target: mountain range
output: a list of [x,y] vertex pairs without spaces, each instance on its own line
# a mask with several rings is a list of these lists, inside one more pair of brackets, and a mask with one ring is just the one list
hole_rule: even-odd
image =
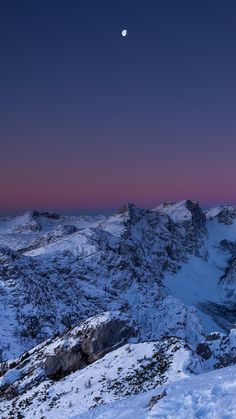
[[166,202],[153,209],[142,209],[129,203],[110,216],[67,216],[54,213],[33,211],[0,220],[0,414],[1,418],[83,418],[171,418],[202,417],[211,418],[236,418],[236,408],[233,403],[236,390],[236,206],[224,205],[203,211],[198,202],[186,200],[179,202]]

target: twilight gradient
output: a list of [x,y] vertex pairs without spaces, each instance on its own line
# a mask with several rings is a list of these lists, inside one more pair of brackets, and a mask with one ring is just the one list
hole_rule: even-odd
[[[219,0],[69,0],[1,0],[0,8],[0,212],[17,211],[32,208],[43,209],[70,210],[115,208],[130,200],[142,206],[152,206],[163,200],[197,199],[207,206],[219,202],[236,202],[235,189],[236,165],[236,2]],[[130,36],[123,38],[120,32],[125,26]]]

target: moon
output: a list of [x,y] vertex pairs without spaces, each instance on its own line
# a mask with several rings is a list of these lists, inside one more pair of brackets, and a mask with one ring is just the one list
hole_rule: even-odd
[[121,33],[123,37],[126,37],[128,33],[129,32],[125,29],[123,29]]

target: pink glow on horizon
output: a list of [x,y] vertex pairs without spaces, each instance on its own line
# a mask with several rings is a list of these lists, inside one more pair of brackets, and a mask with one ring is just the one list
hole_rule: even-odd
[[196,200],[205,205],[209,205],[219,203],[232,203],[236,201],[232,195],[233,181],[230,183],[220,179],[208,179],[204,182],[204,177],[201,179],[186,179],[184,184],[178,177],[167,179],[163,176],[161,181],[157,181],[146,179],[137,178],[135,184],[133,179],[123,183],[118,182],[117,179],[110,179],[109,183],[105,183],[98,181],[96,185],[93,179],[89,179],[85,182],[78,182],[80,186],[76,187],[76,182],[71,183],[69,179],[65,179],[57,184],[45,182],[46,187],[42,187],[43,178],[40,183],[34,181],[32,185],[31,181],[21,186],[20,181],[15,183],[15,187],[9,184],[9,186],[4,185],[4,189],[1,193],[1,211],[28,209],[51,209],[56,208],[62,210],[69,210],[86,209],[95,210],[101,208],[107,209],[114,208],[118,208],[126,202],[133,202],[139,206],[144,207],[153,207],[159,203],[165,201],[176,201],[188,198]]

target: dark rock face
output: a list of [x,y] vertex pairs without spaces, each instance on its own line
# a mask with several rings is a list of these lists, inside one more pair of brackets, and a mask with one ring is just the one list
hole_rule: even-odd
[[207,337],[206,345],[210,349],[208,349],[211,353],[209,360],[210,366],[212,366],[216,369],[234,365],[236,364],[236,328],[233,328],[229,334],[230,335],[226,335],[215,333]]
[[[82,368],[91,363],[99,359],[109,352],[127,343],[128,339],[136,334],[134,328],[130,323],[129,320],[120,314],[120,318],[118,313],[110,315],[110,313],[104,313],[104,314],[96,316],[84,322],[79,326],[77,334],[79,338],[74,345],[63,345],[51,356],[47,357],[47,358],[43,365],[44,371],[48,378],[55,380],[62,378],[70,373]],[[70,335],[69,331],[65,337]]]
[[[208,301],[209,302],[199,304],[199,307],[201,307],[202,311],[214,317],[218,324],[222,326],[222,328],[228,332],[230,331],[233,326],[235,322],[236,312],[236,308],[235,303],[233,304],[222,304],[210,302]],[[222,292],[223,294],[223,289]]]
[[129,212],[130,207],[134,204],[126,203],[128,204],[124,204],[121,208],[118,209],[117,213],[120,214],[124,214],[128,212]]
[[231,304],[231,310],[236,311],[236,305],[235,301],[236,293],[236,256],[230,258],[229,262],[224,274],[221,278],[221,284],[223,288],[225,295],[227,299]]
[[202,358],[206,360],[210,358],[212,354],[212,350],[211,352],[210,348],[206,342],[199,344],[196,349],[197,356],[198,355],[202,357]]
[[42,212],[34,210],[33,212],[33,216],[36,217],[45,217],[49,219],[56,220],[60,219],[61,217],[60,215],[54,212]]
[[162,214],[167,215],[170,219],[174,225],[171,230],[174,237],[174,232],[175,230],[178,236],[179,245],[181,244],[188,253],[207,259],[208,255],[204,247],[204,241],[207,237],[206,216],[199,205],[200,203],[189,200],[178,202],[165,202],[155,209]]
[[206,221],[206,217],[199,205],[199,204],[188,199],[185,204],[186,208],[191,214],[191,220],[185,222],[184,224],[186,232],[186,238],[188,243],[192,243],[192,249],[190,252],[205,259],[209,258],[208,257],[207,252],[204,248],[204,239],[206,238],[207,234]]
[[93,321],[89,320],[83,323],[83,326],[79,332],[79,336],[81,340],[81,347],[83,352],[87,354],[89,362],[93,362],[105,355],[107,353],[123,345],[127,342],[129,338],[134,337],[136,333],[134,327],[130,323],[125,317],[121,318],[113,316],[106,321],[98,323]]
[[53,380],[58,380],[75,371],[84,367],[88,364],[87,358],[83,352],[80,343],[70,348],[61,349],[53,356],[47,358],[43,365],[43,368],[47,377]]
[[149,410],[153,410],[152,409],[156,404],[160,400],[167,395],[166,391],[165,391],[161,392],[161,393],[157,395],[152,397],[149,402],[148,405]]
[[218,222],[227,225],[231,225],[236,218],[236,208],[231,206],[225,206],[219,213],[217,216]]
[[220,241],[219,246],[224,250],[228,252],[229,252],[229,254],[236,257],[236,243],[225,239],[224,239]]
[[192,225],[196,232],[197,231],[207,228],[206,227],[206,217],[199,205],[199,203],[196,203],[190,200],[187,200],[186,203],[186,208],[191,212],[192,216]]
[[149,210],[144,210],[140,208],[138,208],[135,204],[131,203],[128,203],[126,204],[118,210],[118,214],[120,214],[121,215],[126,214],[128,218],[128,220],[131,224],[135,224],[139,222],[141,218],[147,214],[148,214]]

